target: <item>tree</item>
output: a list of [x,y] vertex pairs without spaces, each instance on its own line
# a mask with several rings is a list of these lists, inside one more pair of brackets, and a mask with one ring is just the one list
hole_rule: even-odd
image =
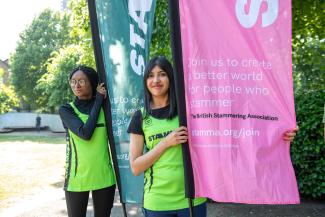
[[45,105],[47,100],[39,100],[40,92],[35,87],[39,78],[46,73],[46,63],[52,52],[56,50],[64,45],[69,43],[69,35],[68,20],[66,16],[62,16],[57,12],[53,12],[49,10],[44,10],[39,16],[34,19],[30,26],[28,26],[20,36],[20,40],[13,56],[10,58],[12,74],[12,83],[17,93],[25,103],[30,105],[34,108]]
[[1,67],[0,69],[0,86],[3,82],[3,79],[4,71]]
[[90,66],[95,67],[95,62],[93,46],[89,14],[87,2],[86,0],[69,0],[68,13],[67,11],[70,21],[70,27],[71,25],[70,36],[73,40],[73,44],[80,46],[84,54],[80,57],[83,59],[79,61],[83,63]]
[[170,27],[169,23],[168,6],[168,1],[166,0],[159,0],[156,4],[156,8],[154,22],[152,37],[150,48],[150,56],[153,57],[158,55],[162,55],[167,57],[170,60],[172,60],[171,44],[170,37]]
[[[325,52],[324,48],[325,32],[324,28],[325,22],[325,0],[307,0],[303,1],[297,0],[293,0],[292,5],[292,18],[293,28],[292,32],[293,56],[294,74],[296,87],[296,91],[309,87],[313,86],[312,83],[317,82],[320,84],[324,82],[324,74],[320,72],[324,71],[324,65],[322,60],[324,57]],[[320,75],[320,81],[317,79]]]
[[50,64],[47,65],[47,73],[42,76],[39,80],[36,89],[39,89],[42,94],[40,97],[47,99],[47,106],[42,110],[47,110],[48,112],[52,112],[57,111],[59,106],[70,101],[73,97],[68,81],[69,75],[70,73],[76,66],[81,64],[90,65],[87,58],[85,58],[85,51],[82,46],[76,45],[71,45],[61,49],[57,52],[54,52],[52,56],[48,61]]
[[325,24],[325,0],[292,0],[292,13],[293,31],[293,35],[294,43],[300,40],[300,37],[310,37],[315,38],[316,35],[317,37],[324,40],[325,34],[324,28]]
[[[69,0],[68,10],[66,12],[69,18],[70,28],[70,44],[57,50],[47,61],[47,72],[38,80],[36,89],[41,93],[38,97],[38,101],[44,101],[42,109],[49,111],[55,111],[58,106],[70,100],[72,96],[71,93],[67,78],[70,71],[78,64],[83,64],[95,67],[95,63],[93,47],[88,9],[88,6],[86,0]],[[152,39],[151,52],[151,56],[160,55],[165,55],[171,60],[171,53],[169,35],[168,10],[168,1],[158,1],[155,22],[154,20],[155,25]],[[162,46],[163,44],[167,46]]]
[[325,66],[324,62],[325,52],[325,47],[324,40],[320,40],[317,37],[313,38],[302,39],[301,44],[294,46],[293,53],[293,64],[295,87],[295,94],[303,94],[307,91],[318,90],[324,89],[325,79]]
[[293,63],[295,86],[295,92],[297,95],[299,91],[311,88],[316,88],[324,84],[324,65],[323,61],[325,53],[325,48],[324,44],[325,38],[325,32],[324,28],[325,22],[325,0],[307,0],[303,1],[297,0],[293,0],[292,5],[292,18],[293,28],[292,32],[293,58]]
[[13,108],[17,106],[18,106],[18,101],[17,96],[16,96],[12,87],[7,87],[7,86],[0,83],[0,114],[3,113],[10,111]]
[[46,61],[47,68],[47,72],[38,80],[36,89],[41,93],[38,100],[45,102],[43,108],[41,109],[53,112],[57,111],[57,107],[72,100],[72,93],[68,84],[68,75],[76,66],[82,64],[95,67],[94,51],[93,50],[91,33],[88,9],[86,0],[73,0],[69,2],[68,10],[66,12],[69,19],[70,27],[69,36],[70,34],[70,41],[69,45],[63,47],[52,53],[51,57]]

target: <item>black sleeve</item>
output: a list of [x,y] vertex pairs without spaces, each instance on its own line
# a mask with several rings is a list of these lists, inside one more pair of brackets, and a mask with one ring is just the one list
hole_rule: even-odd
[[64,126],[65,126],[74,133],[81,138],[86,140],[90,140],[95,129],[99,114],[101,106],[103,101],[103,97],[101,94],[97,93],[95,102],[90,112],[88,120],[84,124],[82,121],[77,115],[74,111],[72,107],[68,104],[60,107],[59,112],[60,116]]
[[142,127],[142,114],[140,110],[137,111],[133,114],[135,115],[133,115],[128,128],[127,131],[129,133],[137,134],[140,135],[144,135],[144,133]]

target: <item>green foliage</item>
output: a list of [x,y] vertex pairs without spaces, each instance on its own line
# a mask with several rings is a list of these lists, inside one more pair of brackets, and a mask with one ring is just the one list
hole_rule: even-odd
[[324,74],[325,64],[324,66],[325,48],[324,44],[325,38],[325,31],[324,27],[325,23],[325,0],[308,0],[304,1],[292,0],[293,26],[292,42],[293,52],[293,64],[295,87],[295,92],[296,94],[303,90],[309,90],[318,89],[324,86],[325,80]]
[[155,57],[153,56],[161,55],[165,56],[170,60],[172,60],[172,56],[170,42],[170,27],[169,23],[168,6],[168,1],[166,0],[158,0],[157,2],[155,14],[153,31],[152,36],[150,51],[150,57]]
[[299,129],[299,131],[291,147],[292,158],[296,173],[300,192],[302,195],[309,196],[316,198],[325,197],[325,146],[323,136],[324,124],[322,123],[325,94],[324,88],[319,88],[318,90],[306,91],[305,90],[296,95],[295,99],[296,103],[296,112]]
[[61,17],[60,13],[55,13],[49,10],[45,10],[37,17],[33,21],[20,36],[20,40],[14,54],[11,58],[12,84],[13,84],[18,95],[28,104],[35,108],[38,106],[44,106],[44,102],[39,100],[40,93],[34,88],[36,85],[39,78],[46,73],[46,67],[45,63],[50,56],[52,52],[63,46],[64,44],[69,43],[68,32],[68,20],[66,16]]
[[75,40],[74,43],[77,43],[81,41],[84,43],[92,44],[91,38],[92,40],[91,33],[90,22],[88,8],[87,1],[85,0],[70,0],[69,2],[68,9],[67,13],[68,12],[70,19],[70,27],[71,25],[70,37],[71,37]]
[[[37,109],[45,111],[54,111],[58,104],[65,103],[70,95],[67,86],[67,80],[62,77],[70,72],[76,65],[81,63],[91,66],[95,66],[94,54],[92,44],[89,18],[87,4],[86,0],[70,0],[68,11],[62,12],[53,12],[47,9],[41,13],[22,34],[14,55],[11,57],[12,82],[18,94],[26,104],[30,104],[33,109]],[[59,91],[62,91],[68,95],[64,96]],[[59,82],[64,80],[64,85]]]
[[[293,36],[306,37],[313,37],[317,36],[321,39],[325,38],[325,33],[324,29],[325,23],[325,0],[292,0],[292,6]],[[298,40],[295,37],[294,40]]]
[[85,56],[85,51],[82,46],[76,45],[71,45],[61,49],[57,52],[53,53],[52,57],[48,61],[47,73],[42,76],[39,80],[36,89],[39,89],[43,93],[41,97],[47,100],[46,108],[50,111],[56,111],[59,106],[72,100],[73,96],[72,92],[68,83],[68,78],[71,71],[78,65],[83,64],[92,66],[92,63],[88,62],[89,61]]
[[69,45],[56,50],[46,62],[47,68],[47,72],[38,81],[36,89],[43,94],[39,98],[39,100],[44,102],[43,105],[46,105],[41,109],[53,112],[56,111],[59,106],[72,100],[73,95],[68,84],[68,75],[77,65],[82,64],[95,67],[95,62],[92,41],[88,9],[86,0],[71,0],[67,11],[65,12],[69,18],[70,30],[69,34],[71,43]]
[[39,98],[40,101],[42,99],[47,102],[45,107],[51,111],[55,110],[58,106],[71,101],[72,97],[72,93],[68,84],[68,77],[70,72],[75,68],[77,63],[79,60],[81,52],[79,47],[73,45],[68,47],[60,49],[58,52],[54,52],[51,58],[48,60],[47,71],[39,80],[36,89],[40,90],[42,94]]
[[93,46],[91,31],[89,14],[87,2],[86,0],[70,0],[69,3],[69,7],[68,14],[70,18],[70,28],[71,26],[70,36],[73,40],[73,44],[78,45],[82,47],[83,53],[81,62],[87,65],[91,66],[95,66],[95,62]]
[[325,21],[325,2],[322,0],[309,0],[303,1],[293,0],[293,38],[292,42],[293,46],[293,72],[295,87],[295,102],[297,119],[297,123],[299,127],[299,132],[292,145],[291,154],[297,177],[300,193],[305,196],[319,198],[325,196],[325,147],[323,139],[323,134],[324,126],[322,123],[322,118],[324,106],[325,92],[324,88],[325,80],[325,67],[324,63],[325,51],[324,41],[325,33],[324,27]]
[[1,83],[3,78],[4,72],[4,71],[1,67],[0,70],[0,81]]
[[295,93],[299,95],[301,91],[308,90],[318,90],[324,88],[325,80],[325,66],[324,62],[325,56],[325,47],[324,40],[322,41],[317,38],[300,39],[303,41],[303,45],[295,45],[293,53],[293,65],[295,84]]
[[324,61],[325,53],[325,48],[324,44],[325,36],[325,31],[324,27],[325,23],[325,0],[306,0],[304,1],[292,0],[293,26],[293,37],[292,41],[293,51],[293,63],[295,86],[295,93],[297,94],[303,90],[308,90],[319,89],[324,85],[325,81],[324,73],[325,69]]
[[0,114],[3,113],[5,113],[9,111],[15,107],[18,106],[18,102],[19,102],[15,93],[12,87],[8,87],[5,85],[0,84]]

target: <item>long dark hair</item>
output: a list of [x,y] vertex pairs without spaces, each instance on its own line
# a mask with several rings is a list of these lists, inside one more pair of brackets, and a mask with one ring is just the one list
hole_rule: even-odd
[[96,71],[96,70],[91,67],[84,65],[79,65],[78,67],[74,68],[71,72],[69,76],[69,79],[70,81],[74,73],[80,70],[81,71],[85,74],[90,82],[92,90],[92,96],[95,96],[97,92],[96,87],[97,89],[98,81],[98,75]]
[[151,59],[146,66],[144,73],[144,77],[143,81],[144,87],[144,114],[145,112],[144,118],[149,114],[151,114],[150,102],[152,101],[152,96],[148,89],[146,82],[150,73],[155,66],[157,66],[161,68],[166,73],[169,80],[169,87],[168,91],[169,103],[169,108],[168,119],[171,119],[177,115],[177,107],[176,100],[175,85],[174,81],[173,68],[171,64],[165,57],[161,56],[158,56]]

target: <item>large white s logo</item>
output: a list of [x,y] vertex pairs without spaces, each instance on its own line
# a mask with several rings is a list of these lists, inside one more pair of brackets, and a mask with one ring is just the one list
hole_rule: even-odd
[[267,11],[262,14],[262,27],[266,27],[270,25],[275,22],[275,21],[278,16],[279,4],[278,0],[251,0],[251,2],[248,15],[245,12],[245,5],[247,4],[247,0],[237,0],[236,3],[236,15],[238,20],[242,26],[246,28],[250,28],[254,26],[257,21],[258,16],[261,5],[264,1],[267,3],[268,7],[267,6]]

